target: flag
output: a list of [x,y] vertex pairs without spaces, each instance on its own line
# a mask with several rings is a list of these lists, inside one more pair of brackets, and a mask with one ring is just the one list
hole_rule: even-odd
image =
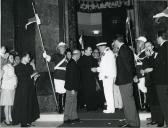
[[159,13],[153,16],[154,19],[155,17],[155,21],[158,23],[159,23],[159,19],[163,17],[168,17],[168,6],[166,9]]
[[130,29],[130,20],[128,16],[126,19],[126,39],[127,43],[130,43],[131,42],[130,33],[131,32]]
[[126,39],[127,43],[133,51],[134,52],[135,52],[134,49],[134,44],[132,39],[133,39],[132,35],[132,31],[131,27],[132,29],[130,20],[129,15],[126,19]]
[[38,14],[34,14],[36,15],[33,17],[28,19],[28,21],[25,26],[25,29],[27,29],[27,26],[35,22],[39,25],[40,24],[41,24],[40,18],[39,18]]
[[84,49],[84,47],[83,36],[81,35],[79,39],[79,43],[80,43],[82,49]]

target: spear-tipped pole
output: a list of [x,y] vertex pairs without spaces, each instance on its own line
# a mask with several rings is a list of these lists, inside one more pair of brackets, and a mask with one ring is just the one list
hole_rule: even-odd
[[132,46],[133,53],[135,53],[133,42],[132,34],[130,24],[130,19],[131,18],[127,17],[126,22],[128,25],[128,29],[131,43],[131,48]]

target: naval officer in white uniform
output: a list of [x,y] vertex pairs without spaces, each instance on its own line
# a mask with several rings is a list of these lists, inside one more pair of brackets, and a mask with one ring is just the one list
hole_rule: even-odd
[[105,99],[106,99],[107,109],[103,110],[104,113],[114,113],[115,111],[114,100],[114,96],[113,91],[116,75],[116,63],[114,54],[109,47],[105,46],[108,44],[105,42],[101,42],[96,45],[101,53],[101,59],[99,67],[90,69],[94,72],[99,72],[99,79],[102,80],[103,84]]

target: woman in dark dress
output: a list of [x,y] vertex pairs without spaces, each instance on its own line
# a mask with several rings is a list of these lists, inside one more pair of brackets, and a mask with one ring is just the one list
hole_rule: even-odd
[[30,59],[30,55],[28,53],[24,53],[21,57],[21,63],[19,64],[15,67],[15,72],[18,79],[18,84],[16,90],[14,103],[13,112],[13,123],[16,124],[21,123],[21,127],[25,127],[30,126],[32,122],[39,118],[39,107],[37,99],[36,90],[34,83],[33,78],[37,73],[34,73],[33,69],[30,65],[29,63]]

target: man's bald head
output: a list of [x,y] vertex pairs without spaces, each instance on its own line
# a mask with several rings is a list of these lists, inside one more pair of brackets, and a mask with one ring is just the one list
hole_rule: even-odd
[[72,53],[72,57],[75,61],[79,60],[81,53],[79,50],[75,49],[75,51],[74,49]]

